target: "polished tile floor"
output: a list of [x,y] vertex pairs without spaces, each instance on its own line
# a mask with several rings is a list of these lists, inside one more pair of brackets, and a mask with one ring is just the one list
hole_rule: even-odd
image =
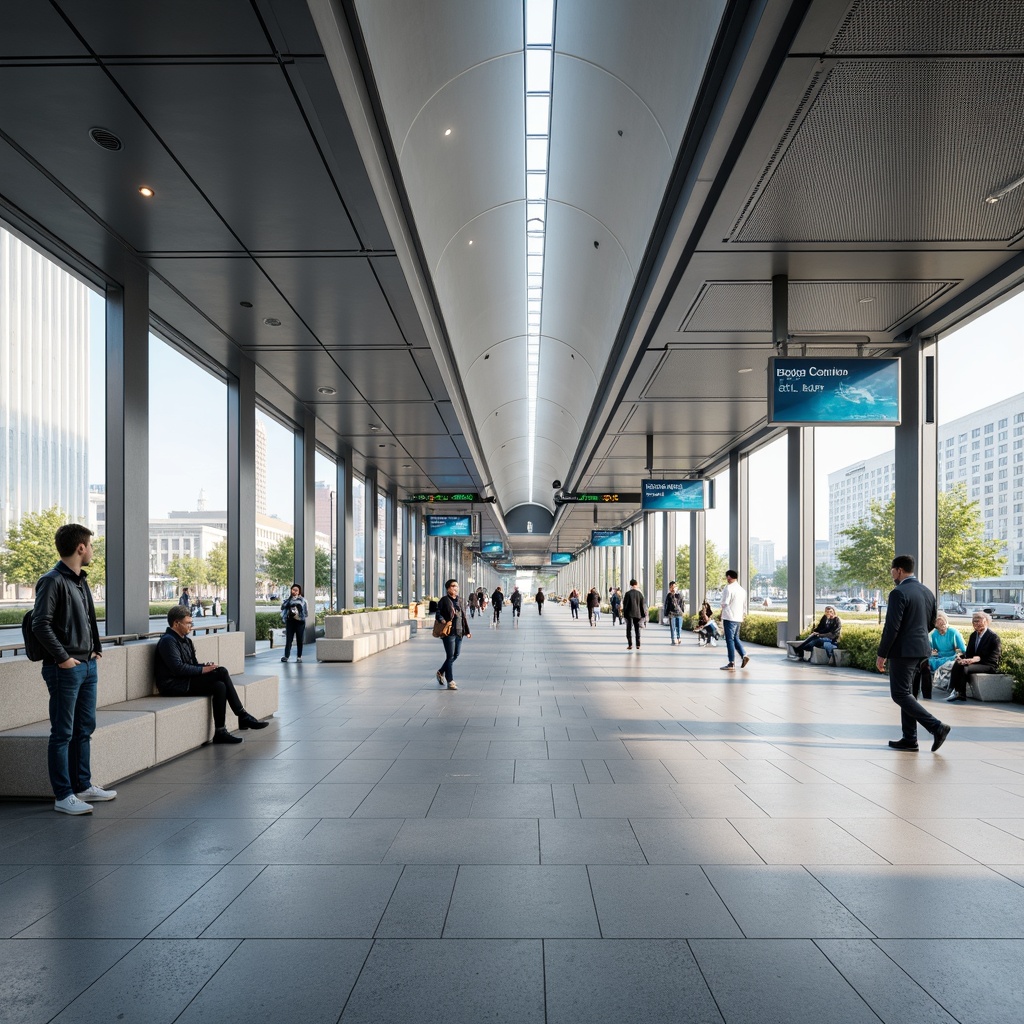
[[650,627],[641,652],[626,652],[622,631],[605,618],[596,629],[551,605],[541,618],[529,604],[516,631],[506,613],[500,631],[478,626],[457,666],[457,693],[437,687],[441,644],[426,635],[355,666],[278,663],[276,652],[259,656],[260,667],[281,672],[281,710],[271,726],[232,749],[207,747],[119,786],[119,797],[88,818],[64,818],[42,804],[0,803],[0,1018],[7,1024],[41,1022],[483,1022],[788,1022],[1014,1022],[1024,1020],[1024,708],[935,704],[954,730],[940,754],[892,752],[900,718],[881,676],[787,662],[782,652],[754,647],[747,671],[720,673],[725,650],[669,645],[666,629]]

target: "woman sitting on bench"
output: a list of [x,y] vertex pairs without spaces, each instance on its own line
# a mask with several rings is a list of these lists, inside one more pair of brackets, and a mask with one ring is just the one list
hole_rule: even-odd
[[804,653],[820,646],[830,655],[837,648],[841,633],[842,624],[834,606],[826,605],[823,616],[814,630],[804,641],[793,645],[793,651],[799,656],[800,660],[804,660]]

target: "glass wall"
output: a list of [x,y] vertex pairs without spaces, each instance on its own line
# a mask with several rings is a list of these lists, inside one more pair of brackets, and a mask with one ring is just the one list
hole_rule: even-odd
[[[88,571],[102,618],[105,574],[105,345],[103,296],[0,226],[0,579],[0,599],[14,601],[17,607],[31,607],[36,580],[58,560],[52,537],[60,524],[71,521],[86,525],[94,531],[94,560]],[[16,640],[0,631],[0,643]]]
[[387,581],[386,576],[388,536],[388,522],[389,500],[387,495],[383,493],[377,493],[377,539],[376,568],[377,587],[376,602],[379,607],[387,604]]
[[366,603],[365,563],[365,504],[366,486],[363,479],[353,475],[352,486],[352,512],[354,541],[353,564],[354,606],[363,607]]
[[750,609],[779,610],[786,605],[788,584],[787,563],[787,541],[788,511],[786,497],[788,440],[785,434],[771,443],[756,450],[748,458],[748,491],[749,495],[748,534],[749,564],[747,570],[749,605]]
[[216,377],[156,335],[149,334],[150,377],[149,496],[149,590],[151,602],[177,601],[187,589],[194,616],[230,613],[222,605],[227,589],[227,389],[225,381]]
[[337,564],[337,538],[336,534],[337,506],[336,502],[337,466],[332,458],[318,450],[315,456],[315,527],[316,567],[316,597],[317,607],[336,608]]
[[[257,607],[262,602],[278,606],[294,580],[294,479],[295,451],[294,432],[261,410],[256,410],[256,522],[255,545],[257,591]],[[307,596],[315,592],[315,580],[298,580]]]
[[408,598],[404,584],[404,568],[406,563],[405,540],[405,509],[400,504],[396,520],[396,546],[397,554],[395,567],[397,600],[400,605],[408,602]]

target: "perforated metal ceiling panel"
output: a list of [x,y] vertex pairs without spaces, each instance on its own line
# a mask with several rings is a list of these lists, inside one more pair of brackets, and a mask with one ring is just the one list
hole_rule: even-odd
[[870,54],[897,53],[914,54],[961,53],[1018,53],[1024,51],[1024,22],[1020,0],[888,0],[855,0],[827,52],[837,54],[859,53]]
[[[791,332],[817,333],[884,332],[893,330],[898,323],[952,286],[956,282],[920,281],[805,282],[791,281],[789,285],[789,327]],[[707,282],[680,330],[687,332],[770,332],[772,325],[772,295],[770,282]]]
[[1024,196],[1019,190],[995,205],[984,203],[985,196],[1024,173],[1024,60],[994,59],[872,60],[839,63],[833,68],[791,138],[768,168],[730,237],[739,242],[817,241],[822,242],[956,242],[1010,240],[1024,230]]

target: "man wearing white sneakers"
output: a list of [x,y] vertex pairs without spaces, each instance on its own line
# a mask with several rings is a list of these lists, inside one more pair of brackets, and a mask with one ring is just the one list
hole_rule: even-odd
[[721,617],[725,634],[729,662],[720,668],[724,671],[733,671],[735,667],[735,658],[738,653],[741,657],[741,667],[745,668],[750,660],[740,639],[739,631],[747,610],[747,595],[745,589],[739,584],[737,571],[730,569],[726,573],[726,585],[722,594]]
[[32,615],[32,630],[43,649],[42,676],[48,688],[51,729],[47,754],[49,778],[55,797],[55,811],[75,815],[92,813],[92,802],[113,800],[117,793],[91,784],[90,741],[96,724],[97,660],[102,654],[94,603],[85,570],[93,558],[92,531],[79,524],[65,524],[56,531],[55,544],[61,560],[36,583],[36,600]]

